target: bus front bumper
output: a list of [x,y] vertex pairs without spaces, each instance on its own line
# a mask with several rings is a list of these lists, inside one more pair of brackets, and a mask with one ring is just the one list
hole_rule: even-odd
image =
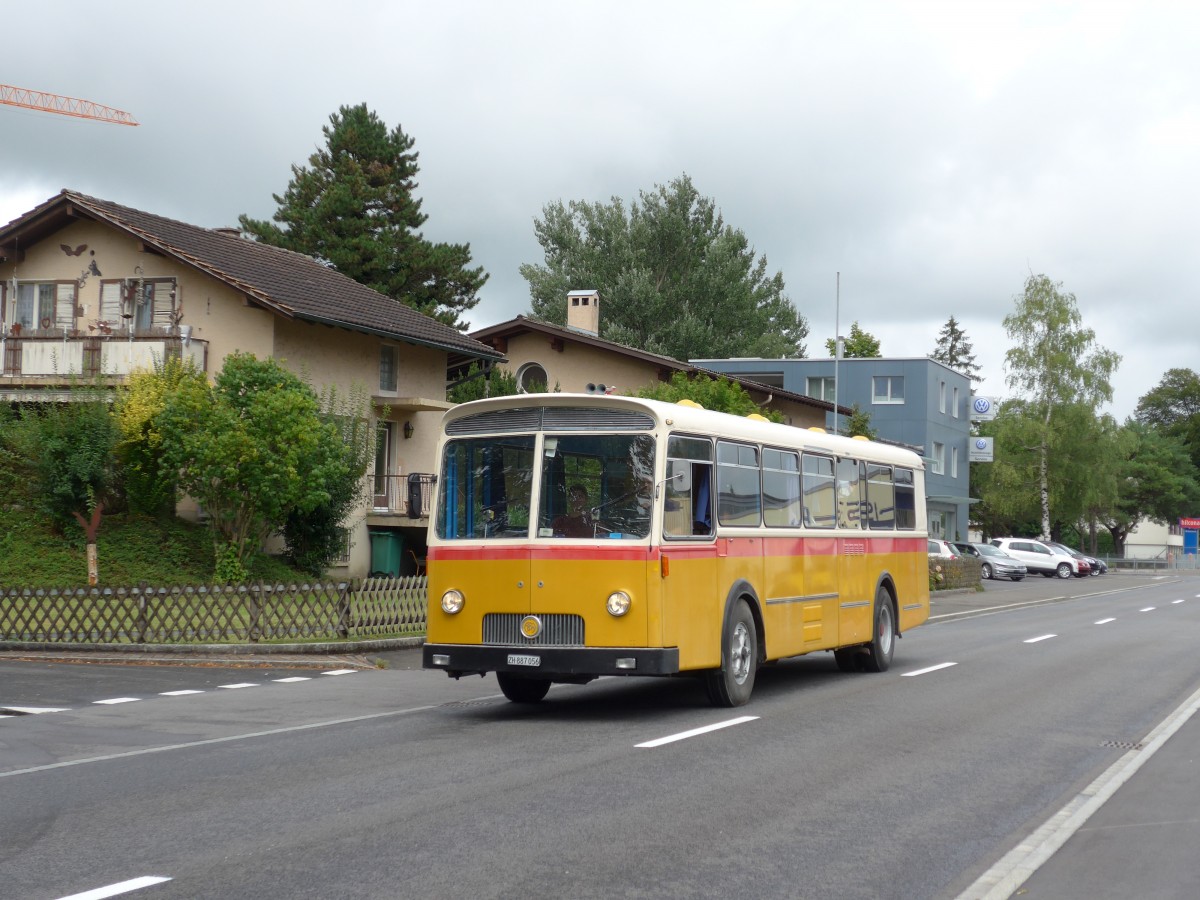
[[531,677],[569,680],[588,679],[605,675],[671,675],[679,672],[678,648],[603,648],[487,645],[426,644],[423,651],[423,668],[444,670],[453,677],[490,672],[513,672]]

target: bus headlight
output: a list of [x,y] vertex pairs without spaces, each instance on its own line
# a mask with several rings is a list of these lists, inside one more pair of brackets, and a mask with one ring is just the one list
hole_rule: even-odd
[[629,610],[631,603],[631,598],[625,591],[615,591],[608,596],[606,606],[608,612],[615,617],[619,617],[625,615]]
[[443,611],[449,614],[455,614],[461,611],[465,603],[465,599],[462,593],[457,590],[447,590],[442,596],[441,601],[441,607]]

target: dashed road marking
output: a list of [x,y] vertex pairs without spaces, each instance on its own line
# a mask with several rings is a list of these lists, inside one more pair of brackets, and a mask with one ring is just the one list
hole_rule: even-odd
[[236,683],[232,684],[220,685],[218,687],[222,689],[228,689],[232,690],[260,686],[256,683]]
[[957,665],[957,662],[945,662],[940,664],[909,672],[902,673],[901,677],[912,677],[921,675],[936,671]]
[[758,716],[744,716],[709,725],[635,745],[639,748],[654,748],[714,731],[756,720]]
[[355,674],[356,670],[352,669],[340,669],[338,670],[327,671],[320,674],[325,675],[338,676],[340,675]]
[[205,693],[201,690],[185,689],[183,690],[179,690],[163,692],[160,692],[159,696],[169,696],[173,697]]
[[1138,611],[1141,612],[1146,612],[1153,611],[1157,608],[1152,606],[1151,606],[1143,608]]
[[1024,643],[1030,644],[1039,642],[1054,638],[1058,636],[1057,634],[1047,634],[1025,640]]
[[93,701],[93,704],[98,705],[113,705],[133,702],[137,702],[142,698],[132,697],[121,697],[95,701]]
[[172,880],[171,878],[162,876],[145,876],[75,894],[59,899],[62,900],[101,900]]
[[1115,617],[1109,617],[1097,621],[1093,624],[1100,625],[1110,623],[1116,620]]
[[311,678],[304,676],[292,676],[278,679],[274,679],[275,682],[280,683],[296,683],[311,680]]

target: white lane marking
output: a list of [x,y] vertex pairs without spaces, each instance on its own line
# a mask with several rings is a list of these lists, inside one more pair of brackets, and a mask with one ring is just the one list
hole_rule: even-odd
[[158,876],[145,876],[138,878],[72,895],[59,900],[100,900],[172,880],[168,877]]
[[[383,712],[255,732],[122,752],[95,757],[83,758],[4,772],[0,770],[0,779],[14,776],[38,773],[51,770],[152,754],[277,735],[405,715],[438,709],[438,705],[428,705]],[[499,699],[502,695],[496,694],[476,699]]]
[[1139,610],[1139,612],[1146,612],[1153,611],[1157,608],[1156,607],[1150,606],[1151,607],[1146,607]]
[[306,681],[311,679],[310,677],[298,676],[294,676],[272,680],[279,683],[294,683]]
[[1172,601],[1172,604],[1180,604],[1185,602],[1186,598],[1183,598]]
[[1097,621],[1093,624],[1098,625],[1106,624],[1116,620],[1115,617],[1109,617]]
[[46,713],[52,713],[64,711],[69,711],[69,708],[51,708],[31,707],[7,706],[3,708],[19,714],[32,714],[34,715]]
[[224,689],[238,689],[259,686],[257,683],[236,683],[234,684],[219,685],[218,687]]
[[901,677],[911,677],[925,674],[957,665],[957,662],[947,662],[914,671],[902,673]]
[[1057,634],[1047,634],[1044,635],[1025,640],[1024,643],[1030,644],[1050,639],[1057,637]]
[[357,670],[349,669],[340,669],[319,673],[322,675],[338,676],[340,675],[355,674]]
[[1086,823],[1089,818],[1158,751],[1165,742],[1183,726],[1200,707],[1200,690],[1198,690],[1142,740],[1142,750],[1131,750],[1126,753],[1088,786],[993,866],[959,896],[957,900],[1007,900]]
[[113,705],[131,702],[137,702],[142,698],[130,697],[121,697],[102,700],[92,702],[96,705]]
[[758,716],[743,716],[737,718],[694,729],[665,737],[638,744],[634,747],[643,748],[651,748],[686,739],[703,734],[756,720]]
[[165,692],[161,692],[159,696],[183,696],[204,693],[204,691],[192,689],[184,689],[182,690],[178,690]]

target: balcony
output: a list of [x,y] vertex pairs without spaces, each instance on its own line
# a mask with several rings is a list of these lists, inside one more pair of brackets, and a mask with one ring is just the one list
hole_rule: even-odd
[[124,334],[100,334],[83,336],[70,332],[60,331],[56,333],[8,334],[0,338],[0,387],[24,386],[33,387],[63,384],[73,378],[102,378],[113,381],[124,381],[134,370],[150,370],[158,362],[173,358],[192,361],[200,371],[206,371],[208,341],[158,334],[136,335]]
[[374,495],[370,516],[375,517],[403,517],[415,524],[427,524],[431,510],[434,484],[437,477],[430,473],[411,473],[407,475],[389,474],[372,476]]

